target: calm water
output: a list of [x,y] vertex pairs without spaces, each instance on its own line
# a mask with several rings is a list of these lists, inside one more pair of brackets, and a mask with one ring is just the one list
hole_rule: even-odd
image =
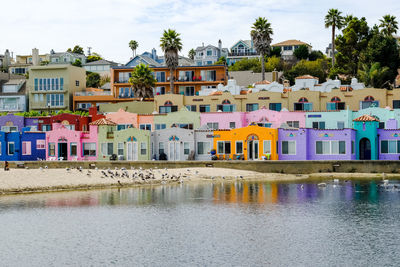
[[0,197],[0,266],[143,266],[266,266],[400,266],[400,193],[396,188],[385,190],[379,186],[379,182],[341,182],[339,186],[329,182],[326,188],[320,188],[314,184],[272,183],[260,182],[239,182],[190,185],[164,186],[128,189],[39,194]]

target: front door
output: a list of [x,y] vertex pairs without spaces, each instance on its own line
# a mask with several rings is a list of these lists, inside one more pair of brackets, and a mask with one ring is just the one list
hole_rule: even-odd
[[360,156],[360,160],[371,160],[371,144],[369,139],[367,138],[362,138],[360,141],[359,146],[360,152],[359,150]]
[[169,155],[168,160],[175,161],[181,160],[180,159],[180,148],[181,150],[180,142],[169,142]]
[[126,147],[127,159],[129,161],[137,161],[138,159],[138,146],[137,142],[127,142],[127,149]]
[[257,140],[249,140],[248,143],[248,160],[253,160],[258,159],[259,145],[259,141]]
[[67,148],[68,147],[67,143],[58,143],[58,157],[63,160],[67,160],[68,159],[68,155]]

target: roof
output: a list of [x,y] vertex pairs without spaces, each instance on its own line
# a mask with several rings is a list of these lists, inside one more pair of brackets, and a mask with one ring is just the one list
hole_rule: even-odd
[[85,65],[83,66],[92,65],[117,65],[119,64],[115,62],[102,59],[101,60],[93,61],[82,65]]
[[263,81],[256,82],[255,85],[267,84],[271,84],[271,82],[267,80],[261,80]]
[[310,75],[301,75],[303,76],[299,76],[294,79],[317,79],[318,81],[318,78]]
[[376,118],[372,116],[365,114],[353,120],[354,121],[359,121],[363,122],[372,121],[378,121],[379,123],[379,119]]
[[222,95],[222,91],[216,91],[209,94],[211,96]]
[[297,40],[291,39],[293,40],[288,40],[278,43],[270,45],[273,46],[288,46],[301,45],[312,46],[308,44],[299,40]]
[[100,119],[90,123],[90,125],[106,125],[115,126],[116,124],[110,120],[105,118],[101,118],[103,119]]
[[9,81],[4,84],[7,85],[18,85],[25,82],[27,80],[23,79],[10,79]]

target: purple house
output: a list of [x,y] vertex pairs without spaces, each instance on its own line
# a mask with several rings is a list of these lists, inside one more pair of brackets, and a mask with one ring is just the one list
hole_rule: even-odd
[[30,127],[31,130],[37,130],[38,122],[39,118],[26,118],[22,116],[18,116],[13,114],[8,114],[4,116],[0,116],[0,125],[1,131],[8,132],[22,132],[23,127]]
[[324,130],[299,128],[301,129],[278,129],[279,151],[279,160],[351,160],[356,159],[355,148],[356,131],[352,129],[332,130]]
[[378,145],[379,149],[378,150],[378,159],[383,160],[400,160],[400,129],[398,129],[397,120],[395,119],[389,119],[386,123],[386,129],[378,129],[379,144]]

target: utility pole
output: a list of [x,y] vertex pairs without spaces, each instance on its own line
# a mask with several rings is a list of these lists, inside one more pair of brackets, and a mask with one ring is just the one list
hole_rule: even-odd
[[91,51],[92,47],[88,47],[88,56],[92,55],[91,54]]

